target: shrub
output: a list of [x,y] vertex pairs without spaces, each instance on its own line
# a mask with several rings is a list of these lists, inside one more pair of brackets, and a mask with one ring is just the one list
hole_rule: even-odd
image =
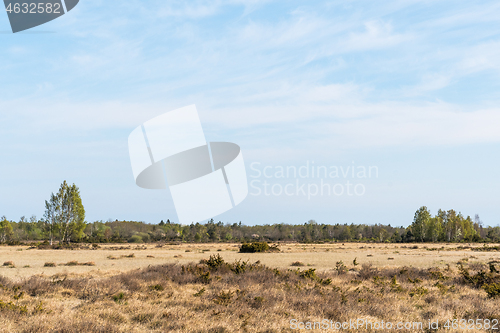
[[53,262],[46,262],[44,265],[44,267],[56,267],[56,264]]
[[294,262],[290,265],[292,266],[296,266],[300,267],[301,266],[305,266],[305,264],[299,261],[295,261],[297,262]]
[[487,293],[490,298],[495,298],[500,296],[500,283],[494,283],[490,284],[486,284],[482,286],[482,290],[483,288]]
[[205,284],[209,284],[211,282],[212,278],[210,276],[210,272],[208,271],[204,273],[200,273],[199,278],[200,282]]
[[164,287],[162,285],[158,284],[154,285],[149,286],[149,289],[152,290],[159,291],[163,291],[164,289]]
[[497,280],[500,276],[496,276],[492,273],[487,273],[483,271],[480,271],[474,275],[469,274],[469,269],[465,267],[460,262],[459,266],[459,270],[460,274],[462,277],[463,282],[467,284],[472,284],[479,288],[486,284],[490,284]]
[[251,243],[243,243],[240,248],[239,252],[242,253],[248,253],[265,252],[269,250],[269,246],[267,242],[255,242]]
[[113,300],[117,303],[122,303],[125,298],[125,296],[123,292],[121,292],[113,296]]
[[13,304],[15,303],[10,302],[6,303],[1,300],[0,301],[0,310],[8,310],[21,313],[22,314],[26,314],[28,310],[26,305],[20,306]]
[[362,268],[358,273],[360,278],[365,280],[374,277],[377,273],[377,269],[374,268],[373,269],[371,264],[362,264]]
[[344,261],[339,261],[336,263],[336,267],[335,269],[339,275],[341,275],[347,273],[348,269],[347,268],[343,262]]
[[143,240],[141,236],[137,235],[134,235],[132,236],[128,239],[129,244],[130,243],[143,243]]
[[221,266],[225,264],[225,263],[222,257],[218,254],[216,255],[211,255],[208,260],[207,259],[205,263],[210,269],[214,270]]
[[332,282],[333,281],[329,278],[325,279],[319,279],[319,282],[323,285],[330,285]]
[[273,245],[269,247],[268,252],[280,252],[280,250],[278,246],[279,245]]
[[143,242],[149,242],[151,237],[150,236],[148,233],[142,232],[140,232],[136,235],[140,236]]
[[7,261],[3,263],[3,266],[9,266],[13,267],[14,265],[13,261]]
[[231,265],[231,270],[236,274],[244,273],[246,270],[248,263],[248,261],[244,261],[238,260]]
[[213,299],[214,303],[221,305],[225,305],[226,307],[230,303],[233,296],[233,292],[231,291],[226,292],[222,291],[221,290],[220,294],[216,295],[217,296]]
[[428,293],[428,289],[427,289],[423,287],[417,287],[410,291],[409,295],[412,297],[415,296],[422,296]]
[[437,287],[442,295],[446,294],[448,290],[448,287],[443,284],[439,282],[438,282],[433,286]]
[[305,278],[313,279],[317,279],[315,272],[316,269],[311,269],[313,268],[306,270],[298,274],[302,277]]
[[429,274],[432,279],[436,279],[441,281],[445,281],[446,280],[450,278],[442,274],[442,272],[438,271],[429,271]]
[[197,293],[193,294],[193,296],[198,297],[200,297],[205,292],[205,288],[201,288]]
[[397,292],[402,292],[403,290],[403,288],[397,283],[397,279],[396,275],[394,275],[391,280],[391,282],[390,286],[392,291]]

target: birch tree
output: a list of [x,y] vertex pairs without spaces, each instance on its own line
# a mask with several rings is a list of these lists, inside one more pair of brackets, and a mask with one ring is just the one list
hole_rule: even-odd
[[82,237],[86,225],[84,221],[85,217],[85,212],[80,195],[79,188],[74,184],[70,186],[65,180],[61,185],[57,194],[52,193],[50,201],[46,202],[46,208],[45,217],[48,224],[50,235],[50,241],[52,245],[54,235],[58,233],[60,242],[65,242],[69,243],[72,240],[76,240]]

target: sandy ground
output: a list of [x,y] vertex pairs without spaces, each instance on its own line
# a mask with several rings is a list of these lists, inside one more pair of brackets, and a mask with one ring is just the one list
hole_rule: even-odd
[[[38,274],[51,275],[59,273],[79,274],[86,273],[104,276],[148,266],[166,263],[175,263],[186,264],[190,262],[196,262],[213,254],[220,254],[226,261],[231,262],[239,259],[254,262],[258,261],[270,267],[291,268],[292,262],[301,261],[306,267],[315,268],[319,271],[326,271],[334,269],[336,262],[341,260],[350,267],[356,257],[359,264],[370,263],[377,267],[410,266],[423,268],[430,267],[443,267],[447,264],[454,265],[461,259],[467,258],[469,262],[487,262],[493,260],[500,260],[500,252],[483,252],[467,250],[456,250],[458,246],[482,247],[482,244],[418,244],[418,249],[411,249],[416,244],[374,244],[370,243],[300,244],[280,244],[281,253],[262,253],[248,254],[238,253],[239,244],[195,244],[165,245],[161,248],[151,244],[140,245],[140,248],[135,245],[123,244],[103,245],[97,250],[46,250],[30,249],[26,246],[0,246],[0,275],[16,280]],[[64,266],[68,261],[94,262],[96,266]],[[55,262],[57,267],[44,267],[45,262]],[[1,266],[6,261],[12,261],[15,267]],[[110,247],[130,247],[130,249],[114,250]],[[430,251],[426,248],[441,248],[445,248],[438,251]],[[134,258],[123,257],[134,253]],[[119,259],[109,259],[114,257]]]

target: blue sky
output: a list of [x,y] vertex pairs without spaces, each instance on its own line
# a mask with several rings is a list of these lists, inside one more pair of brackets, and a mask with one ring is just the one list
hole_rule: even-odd
[[[361,196],[249,195],[242,204],[214,219],[232,223],[241,221],[246,224],[303,223],[311,218],[321,223],[378,223],[407,226],[420,206],[427,205],[434,214],[439,208],[459,210],[465,215],[479,214],[485,225],[499,225],[500,178],[498,174],[500,138],[500,3],[493,1],[468,2],[432,1],[282,1],[258,0],[178,1],[126,1],[83,0],[67,15],[26,32],[12,34],[6,14],[0,14],[0,214],[17,221],[21,216],[43,215],[44,202],[63,180],[79,185],[89,221],[113,219],[140,220],[152,223],[177,218],[169,191],[144,190],[135,185],[128,156],[127,137],[134,128],[159,114],[195,103],[208,140],[235,142],[241,146],[250,182],[256,179],[250,165],[299,167],[312,162],[330,167],[377,166],[378,177],[362,179],[324,179],[332,184],[349,181],[362,184],[366,192]],[[294,179],[268,179],[279,187],[298,180]],[[318,183],[319,179],[297,179],[307,184]]]

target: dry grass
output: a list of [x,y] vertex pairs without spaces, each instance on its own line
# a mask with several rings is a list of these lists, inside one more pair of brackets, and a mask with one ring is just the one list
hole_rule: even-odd
[[[141,269],[101,276],[93,274],[71,274],[37,275],[15,280],[0,276],[0,332],[197,332],[202,333],[225,332],[275,332],[290,331],[290,320],[309,321],[333,320],[341,322],[359,318],[375,321],[414,321],[425,322],[438,320],[442,323],[452,318],[477,319],[500,319],[499,298],[490,298],[478,284],[500,280],[500,273],[477,274],[486,266],[463,264],[461,269],[453,268],[378,267],[365,263],[357,267],[349,264],[347,273],[333,270],[319,272],[315,269],[288,268],[280,269],[241,260],[226,262],[219,253],[211,256],[206,255],[201,263],[152,265]],[[362,328],[354,332],[369,332]],[[402,330],[402,332],[417,332],[417,330]]]
[[[369,263],[377,267],[397,267],[406,265],[423,268],[436,267],[445,268],[447,264],[454,266],[461,259],[465,258],[472,262],[500,261],[500,251],[480,251],[485,247],[481,244],[476,244],[459,246],[455,244],[420,244],[416,247],[410,244],[375,244],[371,243],[317,244],[286,244],[280,246],[281,253],[238,253],[239,244],[175,244],[150,244],[146,246],[100,245],[96,250],[90,246],[72,250],[44,250],[30,249],[26,246],[12,247],[0,246],[0,257],[6,261],[14,261],[16,268],[4,269],[8,267],[0,266],[0,274],[12,278],[28,277],[34,275],[48,273],[43,264],[47,262],[55,262],[57,267],[51,267],[49,273],[97,274],[101,276],[159,264],[170,263],[186,264],[190,262],[197,262],[211,253],[219,253],[227,261],[231,262],[238,259],[261,262],[267,266],[283,269],[289,268],[291,263],[299,261],[316,268],[318,272],[328,272],[334,268],[336,262],[352,263],[356,256],[359,264]],[[60,266],[59,263],[66,263],[71,261],[84,262],[94,262],[96,266]],[[489,249],[499,245],[489,245]],[[128,257],[133,253],[134,257]],[[388,260],[389,256],[394,260]]]
[[[328,319],[339,321],[360,318],[389,321],[420,321],[453,319],[500,318],[499,298],[487,297],[499,291],[500,285],[489,284],[489,288],[481,289],[478,282],[485,278],[475,274],[480,271],[500,270],[500,251],[483,250],[482,245],[460,248],[455,244],[436,245],[364,244],[346,243],[342,244],[285,244],[279,253],[237,253],[239,244],[169,244],[136,247],[104,245],[97,249],[59,250],[42,250],[0,246],[0,257],[13,264],[0,266],[0,332],[275,332],[290,331],[290,320],[313,321]],[[457,267],[458,262],[470,270],[469,282],[465,281]],[[312,267],[289,267],[297,261]],[[208,260],[211,253],[219,256],[217,260]],[[45,267],[44,263],[52,263],[53,267]]]

